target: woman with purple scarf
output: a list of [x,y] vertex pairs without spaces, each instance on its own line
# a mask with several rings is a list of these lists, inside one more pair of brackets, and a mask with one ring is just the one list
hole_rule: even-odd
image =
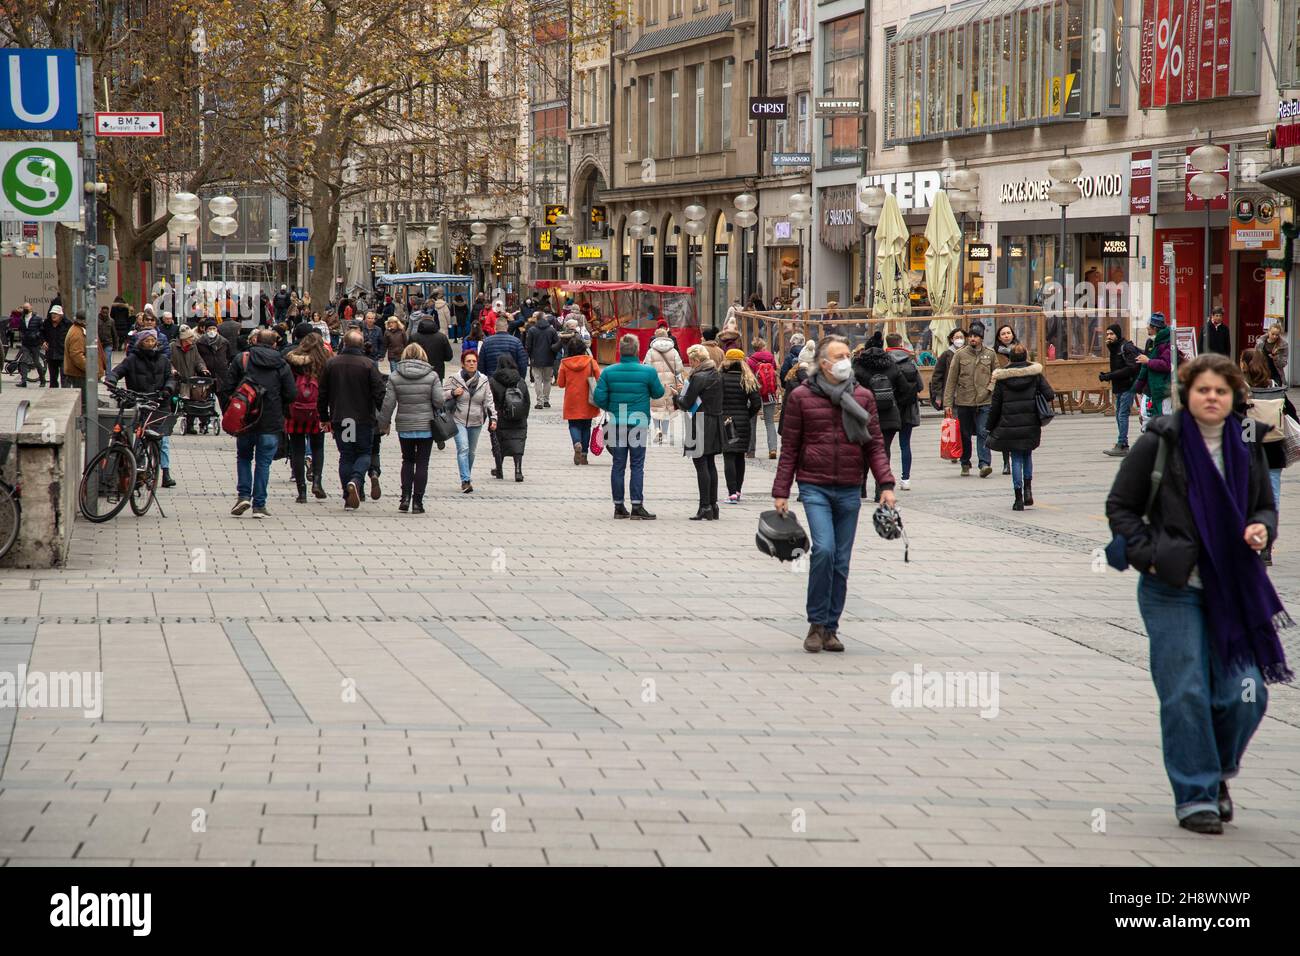
[[1153,420],[1121,465],[1105,507],[1115,541],[1128,565],[1141,572],[1137,601],[1150,639],[1150,671],[1159,697],[1163,752],[1180,826],[1198,833],[1220,834],[1234,813],[1226,782],[1236,775],[1248,743],[1264,717],[1267,701],[1266,684],[1293,680],[1277,631],[1293,624],[1270,582],[1260,555],[1276,536],[1277,514],[1262,439],[1269,426],[1256,421],[1247,422],[1240,413],[1250,393],[1241,371],[1226,356],[1206,354],[1178,368],[1180,411]]

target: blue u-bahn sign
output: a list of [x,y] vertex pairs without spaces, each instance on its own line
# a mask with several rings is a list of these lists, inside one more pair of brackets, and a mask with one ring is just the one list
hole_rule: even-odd
[[30,49],[0,49],[0,130],[74,130],[79,129],[77,68],[75,52],[70,50]]

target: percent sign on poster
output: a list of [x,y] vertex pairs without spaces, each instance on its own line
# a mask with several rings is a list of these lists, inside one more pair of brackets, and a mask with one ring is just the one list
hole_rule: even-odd
[[1184,64],[1184,53],[1182,41],[1182,13],[1180,12],[1171,24],[1168,16],[1161,20],[1158,27],[1157,40],[1160,49],[1165,52],[1161,76],[1162,80],[1171,75],[1176,79],[1181,76]]

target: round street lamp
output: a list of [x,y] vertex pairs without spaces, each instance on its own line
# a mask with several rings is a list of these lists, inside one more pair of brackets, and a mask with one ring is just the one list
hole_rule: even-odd
[[1194,149],[1189,158],[1190,163],[1199,170],[1187,183],[1187,190],[1202,201],[1206,212],[1203,267],[1204,279],[1203,296],[1204,322],[1208,325],[1211,306],[1211,290],[1210,286],[1211,268],[1210,260],[1211,238],[1211,201],[1225,194],[1228,186],[1227,178],[1217,171],[1227,162],[1227,152],[1221,147],[1211,144],[1206,144]]
[[511,216],[509,220],[509,225],[512,230],[517,231],[521,231],[525,229],[528,221],[522,216]]
[[238,230],[238,221],[227,213],[216,216],[209,221],[209,230],[222,239],[221,246],[221,272],[223,291],[223,296],[226,291],[226,239]]
[[199,207],[198,198],[190,193],[175,193],[168,199],[168,209],[172,214],[166,226],[169,235],[178,237],[180,241],[180,270],[177,285],[181,297],[176,309],[181,318],[185,317],[188,248],[187,239],[189,235],[197,235],[199,222],[195,212]]

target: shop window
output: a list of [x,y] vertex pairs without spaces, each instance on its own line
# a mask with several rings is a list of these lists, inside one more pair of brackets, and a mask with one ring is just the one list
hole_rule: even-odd
[[[854,98],[862,95],[862,14],[855,15],[828,22],[825,27],[826,44],[822,68],[822,95],[829,97]],[[856,165],[859,161],[859,149],[861,142],[861,121],[859,116],[838,116],[823,120],[823,145],[821,161],[823,165],[832,166]]]
[[1300,88],[1300,33],[1300,0],[1280,0],[1280,10],[1278,79],[1279,87],[1286,89]]
[[938,13],[931,12],[913,18],[885,38],[885,145],[1015,126],[1028,126],[1094,115],[1124,112],[1122,0],[974,0]]
[[732,97],[732,91],[734,67],[734,57],[726,57],[721,64],[721,112],[721,150],[729,150],[732,146],[732,116],[733,112]]

